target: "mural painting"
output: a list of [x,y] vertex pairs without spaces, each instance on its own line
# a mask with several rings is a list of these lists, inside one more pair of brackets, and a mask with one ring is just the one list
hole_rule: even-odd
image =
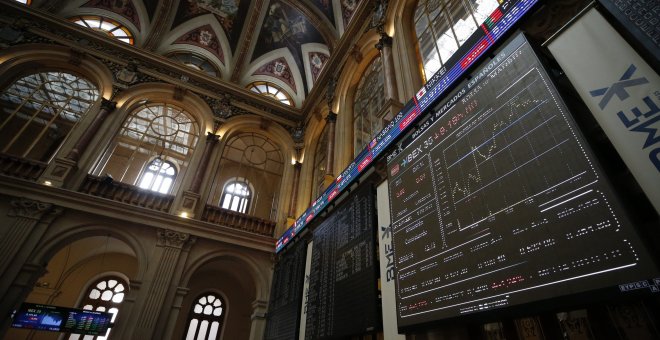
[[195,17],[206,14],[213,14],[223,28],[232,49],[235,50],[240,36],[241,30],[244,24],[249,4],[249,0],[179,0],[179,5],[173,25],[175,27]]

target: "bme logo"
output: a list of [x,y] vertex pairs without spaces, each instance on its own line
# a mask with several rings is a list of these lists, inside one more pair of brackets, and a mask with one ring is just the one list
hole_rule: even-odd
[[[610,112],[616,115],[622,124],[628,131],[640,134],[646,138],[640,148],[648,154],[648,158],[658,171],[660,171],[660,134],[658,130],[658,126],[660,122],[660,90],[652,91],[652,93],[641,98],[631,98],[631,101],[626,101],[628,98],[638,96],[639,91],[630,88],[651,83],[646,77],[640,76],[634,77],[637,67],[633,64],[631,64],[617,82],[608,87],[593,90],[589,92],[592,98],[602,97],[598,105],[602,111],[612,110]],[[612,100],[615,96],[619,99],[620,103],[612,102]],[[612,103],[615,109],[607,106]],[[625,108],[623,111],[616,108]]]
[[612,86],[590,91],[592,97],[604,96],[599,103],[599,107],[603,109],[607,106],[615,94],[621,101],[625,100],[630,96],[626,89],[626,88],[649,83],[647,79],[643,77],[631,79],[637,69],[634,64],[631,64],[621,77],[618,82],[614,83]]

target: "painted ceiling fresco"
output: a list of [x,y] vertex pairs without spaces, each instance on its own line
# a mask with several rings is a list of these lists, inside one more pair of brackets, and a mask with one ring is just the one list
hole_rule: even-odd
[[329,20],[334,25],[335,21],[334,16],[333,1],[331,0],[311,0],[314,4]]
[[254,60],[271,51],[281,48],[287,48],[292,54],[298,68],[302,71],[304,68],[301,45],[308,43],[325,43],[321,35],[315,27],[310,23],[308,19],[297,10],[282,1],[276,0],[270,3],[268,10],[259,34],[252,58]]
[[[178,55],[188,54],[192,59],[210,63],[220,70],[216,75],[226,81],[231,81],[245,87],[256,80],[270,82],[278,86],[287,88],[297,105],[302,105],[304,98],[318,78],[324,66],[330,58],[328,46],[337,44],[333,32],[337,31],[336,23],[342,24],[350,19],[360,0],[136,0],[87,0],[76,6],[66,0],[53,0],[61,3],[60,9],[51,9],[67,18],[90,13],[89,9],[98,8],[100,16],[107,15],[108,11],[117,13],[113,18],[126,24],[130,23],[140,31],[133,32],[138,48],[142,46],[167,56],[175,51]],[[36,0],[35,3],[45,3],[49,0]],[[229,44],[230,51],[225,44],[225,36]],[[313,22],[304,12],[314,18]],[[327,19],[320,20],[324,15]],[[205,56],[200,54],[204,50]]]
[[172,27],[175,27],[189,20],[198,16],[210,13],[215,16],[223,28],[231,46],[232,50],[236,49],[245,20],[250,2],[249,0],[179,0],[179,4],[175,18]]
[[154,16],[158,4],[158,0],[143,0],[146,10],[150,20],[152,20]]

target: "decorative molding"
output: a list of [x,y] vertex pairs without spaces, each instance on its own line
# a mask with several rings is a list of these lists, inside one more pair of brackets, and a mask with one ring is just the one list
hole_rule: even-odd
[[394,39],[386,34],[387,33],[382,32],[384,33],[380,33],[381,37],[378,42],[378,43],[375,44],[375,48],[377,48],[380,52],[385,47],[392,47],[393,40]]
[[337,119],[337,114],[331,111],[329,111],[325,119],[329,123],[335,123]]
[[326,88],[325,98],[328,106],[332,111],[332,102],[334,101],[336,89],[337,81],[337,76],[333,75],[328,81]]
[[296,93],[298,92],[294,78],[291,72],[291,69],[285,58],[281,57],[260,66],[252,75],[265,75],[274,77],[281,80],[285,83],[289,85]]
[[51,211],[53,204],[38,201],[25,198],[20,198],[16,199],[12,199],[10,203],[12,208],[9,211],[8,216],[13,217],[17,217],[38,220],[45,214]]
[[305,130],[304,126],[301,124],[297,126],[287,129],[291,135],[293,140],[297,144],[302,143],[304,142]]
[[158,229],[157,233],[158,237],[158,245],[161,246],[171,247],[178,248],[183,248],[186,244],[189,239],[191,242],[195,242],[195,237],[191,238],[189,233],[183,233],[167,229]]
[[130,21],[139,30],[141,29],[139,16],[137,11],[132,1],[130,0],[90,0],[80,7],[96,8],[106,10],[118,14],[123,17]]
[[210,52],[214,55],[224,64],[226,63],[224,56],[224,51],[223,51],[217,34],[211,26],[207,24],[192,30],[184,34],[173,42],[176,44],[188,44],[202,48]]
[[[269,104],[267,98],[252,98],[248,96],[240,96],[243,92],[231,84],[220,84],[218,79],[205,79],[211,76],[201,75],[196,71],[183,66],[172,66],[175,62],[147,51],[139,51],[128,47],[123,43],[106,38],[93,32],[87,32],[83,29],[72,29],[40,13],[32,13],[27,10],[16,10],[13,14],[3,3],[2,8],[8,10],[0,14],[0,39],[0,46],[15,46],[29,43],[54,44],[85,50],[88,58],[95,58],[102,61],[116,76],[115,91],[125,89],[129,86],[147,82],[162,82],[176,85],[183,75],[188,78],[184,86],[202,97],[213,98],[210,94],[216,94],[220,98],[226,94],[232,94],[232,101],[240,105],[232,105],[232,115],[248,113],[261,115],[260,112],[274,115],[291,122],[300,122],[304,117],[293,108],[281,109]],[[26,19],[17,20],[12,18],[19,13]],[[3,36],[6,26],[11,28]],[[249,107],[255,110],[246,111]],[[137,65],[132,68],[131,64]]]

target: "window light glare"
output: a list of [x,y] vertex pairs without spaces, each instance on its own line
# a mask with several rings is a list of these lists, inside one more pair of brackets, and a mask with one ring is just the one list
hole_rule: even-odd
[[44,185],[48,186],[52,186],[52,182],[47,180],[45,182],[44,180]]
[[179,215],[180,217],[185,218],[189,218],[189,214],[186,212],[181,212]]

